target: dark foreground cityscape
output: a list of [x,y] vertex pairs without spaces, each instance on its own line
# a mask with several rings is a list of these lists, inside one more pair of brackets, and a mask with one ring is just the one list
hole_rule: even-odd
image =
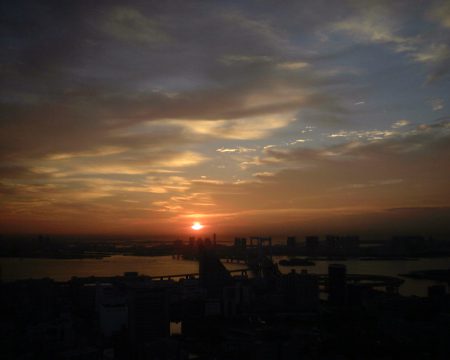
[[[63,359],[67,360],[102,359],[388,359],[448,359],[450,355],[450,298],[445,284],[450,281],[450,270],[432,270],[403,275],[435,280],[441,283],[428,287],[428,297],[402,296],[397,292],[404,280],[399,277],[372,275],[350,274],[343,263],[329,264],[327,275],[317,275],[305,269],[317,259],[325,258],[338,261],[356,257],[369,261],[375,259],[404,259],[417,256],[431,256],[437,251],[444,255],[450,248],[448,242],[414,237],[394,237],[391,242],[379,247],[362,247],[357,236],[328,236],[323,241],[316,236],[309,236],[300,244],[295,237],[289,237],[284,245],[273,245],[271,237],[236,238],[233,246],[218,245],[214,238],[190,238],[187,243],[179,240],[166,247],[175,262],[182,258],[198,262],[198,274],[169,274],[153,277],[131,272],[112,277],[74,277],[70,280],[58,282],[48,278],[1,282],[1,359]],[[241,263],[241,269],[228,271],[223,264],[228,262]],[[293,270],[283,275],[277,265],[285,267],[302,267],[300,271]],[[272,258],[273,253],[288,255],[288,259],[275,263]]]

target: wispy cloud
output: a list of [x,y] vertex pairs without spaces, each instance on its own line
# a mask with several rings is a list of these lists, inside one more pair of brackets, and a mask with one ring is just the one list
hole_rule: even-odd
[[392,126],[392,128],[397,129],[397,128],[401,128],[410,124],[410,121],[409,121],[405,119],[401,119],[403,120],[396,121]]
[[[418,33],[414,35],[408,34],[404,17],[406,9],[403,7],[396,8],[394,4],[380,2],[376,3],[355,6],[353,13],[345,19],[333,23],[331,27],[332,31],[342,32],[361,42],[390,45],[396,52],[405,54],[413,61],[426,64],[430,66],[431,72],[428,77],[429,82],[439,79],[449,73],[450,50],[447,44],[449,37],[434,36],[431,32],[428,37]],[[448,10],[446,5],[434,7],[430,12],[430,18],[435,19],[445,26]]]
[[101,30],[110,35],[120,40],[149,44],[168,41],[170,38],[161,28],[157,21],[149,18],[144,15],[135,8],[121,6],[123,7],[114,7],[108,11],[101,24]]
[[240,146],[236,148],[225,148],[223,147],[216,150],[217,152],[224,153],[244,153],[253,152],[257,150],[254,148],[240,147]]
[[431,100],[431,106],[433,111],[439,111],[444,109],[444,100],[440,98],[436,98],[436,99]]

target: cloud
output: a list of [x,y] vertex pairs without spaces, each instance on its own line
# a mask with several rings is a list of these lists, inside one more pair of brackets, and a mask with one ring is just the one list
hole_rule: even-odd
[[439,111],[443,109],[444,107],[444,100],[440,98],[436,98],[436,99],[431,100],[431,106],[433,111]]
[[253,148],[242,147],[240,146],[236,148],[226,148],[223,147],[215,150],[218,152],[223,153],[242,153],[253,152],[257,150]]
[[[343,80],[340,75],[324,75],[320,70],[285,74],[279,69],[297,69],[304,66],[297,48],[289,39],[289,33],[280,29],[277,18],[270,19],[234,6],[215,5],[200,7],[184,4],[175,10],[168,4],[146,6],[140,3],[118,6],[114,3],[97,6],[72,4],[67,7],[38,1],[35,12],[27,11],[26,5],[19,2],[15,11],[6,12],[8,32],[21,49],[11,49],[11,62],[4,66],[7,70],[2,93],[2,103],[0,160],[11,161],[50,158],[97,157],[99,149],[157,148],[204,142],[206,136],[234,139],[261,139],[289,125],[300,109],[317,109],[321,111],[341,113],[346,111],[339,97],[327,87]],[[23,29],[14,17],[14,13],[23,13],[28,23],[43,29],[39,35]],[[142,135],[140,126],[152,120],[162,125]],[[190,17],[193,21],[180,21]],[[38,70],[30,76],[36,65]]]
[[415,40],[396,35],[396,31],[393,23],[389,21],[390,19],[390,15],[387,8],[382,7],[378,7],[375,9],[371,9],[363,12],[355,16],[333,24],[333,29],[337,31],[342,31],[346,32],[362,41],[367,41],[381,43],[392,43],[397,44],[398,50],[402,50],[413,44]]
[[[343,20],[331,24],[332,31],[345,33],[352,38],[361,42],[390,45],[396,52],[405,54],[415,62],[426,64],[431,69],[427,79],[429,83],[442,78],[450,72],[450,50],[447,44],[449,39],[448,34],[442,34],[437,31],[428,30],[426,34],[418,32],[413,36],[406,25],[415,16],[407,10],[408,4],[401,2],[397,4],[378,2],[376,3],[367,3],[363,5],[356,5],[352,14]],[[438,21],[445,26],[448,6],[444,5],[434,7],[430,12],[429,17]]]
[[301,61],[297,61],[299,62],[285,62],[277,64],[277,67],[284,70],[294,70],[292,71],[303,69],[309,67],[310,65],[309,63]]
[[341,190],[350,189],[364,189],[364,188],[381,186],[390,185],[394,185],[403,182],[403,179],[387,179],[385,180],[381,180],[371,181],[364,183],[358,183],[345,185],[337,188],[337,189]]
[[[444,8],[436,2],[415,7],[406,2],[368,2],[316,1],[288,2],[283,6],[261,0],[251,4],[215,1],[200,5],[194,2],[86,2],[33,1],[19,1],[7,1],[3,15],[3,46],[0,129],[1,221],[10,222],[9,229],[23,220],[31,228],[59,230],[65,226],[73,230],[124,229],[174,229],[179,220],[199,213],[220,223],[220,216],[242,219],[242,224],[276,223],[271,212],[285,216],[293,224],[302,219],[319,222],[336,211],[342,219],[349,214],[378,212],[385,208],[422,205],[443,205],[447,192],[443,185],[448,137],[446,124],[427,122],[416,128],[402,120],[406,118],[413,123],[427,115],[427,105],[440,112],[444,111],[445,82],[437,82],[448,74],[448,31]],[[428,86],[420,87],[424,70],[429,74]],[[385,183],[398,179],[403,179],[402,183]]]
[[[97,90],[87,93],[70,93],[60,99],[50,99],[41,103],[28,105],[22,104],[10,104],[3,106],[2,135],[3,146],[0,150],[0,155],[40,156],[50,153],[83,153],[95,145],[106,147],[126,145],[127,139],[122,135],[135,126],[150,121],[161,121],[169,126],[174,123],[164,119],[180,119],[179,124],[186,123],[186,127],[199,134],[220,133],[229,138],[253,138],[265,136],[271,131],[287,125],[289,121],[285,116],[292,117],[299,108],[319,108],[339,113],[345,111],[334,95],[307,91],[308,87],[326,81],[318,75],[309,74],[304,78],[277,79],[271,76],[263,78],[262,72],[257,77],[217,89],[198,90],[182,92],[176,96],[167,96],[160,92],[138,93],[132,96],[122,92],[114,93],[113,89]],[[164,137],[180,141],[183,134],[179,133],[170,134],[162,133]],[[251,129],[246,124],[260,123],[259,128]],[[192,119],[205,121],[193,123]],[[241,136],[238,128],[242,129]]]
[[400,128],[406,126],[410,124],[410,121],[403,119],[401,120],[400,120],[396,122],[392,125],[392,128],[396,128],[394,129]]
[[438,80],[447,76],[450,72],[450,47],[446,44],[436,44],[436,43],[425,47],[412,54],[413,59],[416,61],[429,64],[431,67],[431,72],[427,79],[428,83]]
[[3,179],[16,179],[31,178],[35,176],[36,176],[36,174],[33,170],[32,168],[26,166],[20,165],[6,165],[6,164],[0,166],[0,177]]
[[273,61],[270,57],[266,56],[258,56],[238,55],[225,55],[219,60],[222,62],[227,65],[246,64],[250,64],[265,63]]
[[450,28],[450,4],[446,1],[443,1],[439,2],[435,2],[431,8],[428,13],[429,18],[435,21],[436,21],[442,26],[446,28]]
[[437,64],[445,62],[450,56],[450,50],[447,44],[431,44],[431,45],[416,52],[412,56],[415,61],[426,63],[437,63]]
[[272,177],[276,174],[273,172],[258,172],[251,175],[258,178],[265,178]]
[[154,43],[165,42],[170,39],[168,35],[160,29],[160,27],[157,22],[146,17],[137,10],[131,7],[114,7],[109,10],[102,23],[101,26],[102,31],[120,40],[127,41],[132,41],[140,43],[150,44]]
[[216,120],[212,121],[198,120],[165,120],[165,123],[180,126],[195,134],[223,139],[246,140],[260,139],[266,137],[271,134],[274,130],[282,128],[291,123],[294,119],[294,114],[280,114],[271,116],[258,116],[229,120]]
[[125,154],[123,158],[118,158],[114,157],[108,160],[99,161],[98,159],[91,159],[91,161],[76,162],[72,161],[60,164],[60,161],[52,162],[55,167],[50,170],[56,176],[73,176],[76,174],[125,174],[129,175],[138,174],[147,174],[155,172],[162,173],[162,169],[182,168],[197,165],[208,160],[206,156],[191,151],[177,152],[165,152],[150,152],[141,154],[135,153]]
[[50,160],[63,160],[80,157],[100,157],[119,154],[127,151],[127,148],[121,147],[117,147],[108,146],[104,147],[101,147],[97,149],[90,151],[86,151],[70,153],[62,153],[49,155],[48,158]]
[[[331,134],[327,136],[330,138],[337,138],[354,139],[358,139],[379,140],[391,136],[396,134],[393,131],[387,130],[365,130],[361,131],[355,130],[347,131],[349,130],[342,130]],[[400,120],[391,127],[396,128],[407,125],[407,123],[405,124]]]

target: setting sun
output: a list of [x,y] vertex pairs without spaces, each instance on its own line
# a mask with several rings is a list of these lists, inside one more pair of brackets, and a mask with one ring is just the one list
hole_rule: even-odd
[[192,226],[191,227],[192,229],[196,231],[201,230],[204,226],[199,222],[194,222]]

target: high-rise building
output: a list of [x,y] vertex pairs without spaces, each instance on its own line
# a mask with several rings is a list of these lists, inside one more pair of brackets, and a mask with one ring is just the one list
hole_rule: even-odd
[[339,236],[335,235],[327,235],[326,238],[326,246],[328,250],[332,251],[336,250],[339,246]]
[[299,275],[294,269],[288,274],[283,276],[283,292],[286,306],[293,311],[314,311],[317,309],[319,302],[319,289],[318,280],[316,276],[307,273],[307,270],[303,270]]
[[326,247],[329,253],[333,254],[342,255],[354,253],[358,250],[360,241],[359,240],[359,236],[351,235],[344,236],[330,235],[326,235]]
[[294,236],[288,236],[287,239],[287,244],[286,242],[287,247],[292,249],[296,247],[296,237]]
[[239,282],[231,286],[224,287],[223,291],[222,304],[222,314],[226,317],[231,317],[237,315],[250,305],[250,288]]
[[328,299],[330,303],[337,306],[341,306],[345,304],[347,295],[346,278],[346,266],[342,264],[330,264],[328,268],[328,291],[329,295]]
[[188,244],[189,247],[192,248],[195,246],[195,237],[189,237]]
[[319,246],[319,237],[317,236],[306,236],[305,241],[306,251],[311,254],[315,253],[318,250]]
[[99,324],[102,334],[107,337],[110,337],[127,327],[128,323],[128,307],[125,295],[117,290],[118,289],[110,285],[104,285],[96,284],[96,309],[98,313]]
[[221,263],[219,258],[216,255],[211,249],[206,249],[202,248],[199,254],[199,275],[200,285],[208,291],[208,295],[219,296],[222,292],[222,288],[232,282],[232,278],[230,274],[223,264]]
[[167,289],[162,287],[136,286],[129,289],[128,306],[128,324],[131,344],[138,348],[145,343],[153,341],[154,339],[168,337],[170,333],[169,307]]

